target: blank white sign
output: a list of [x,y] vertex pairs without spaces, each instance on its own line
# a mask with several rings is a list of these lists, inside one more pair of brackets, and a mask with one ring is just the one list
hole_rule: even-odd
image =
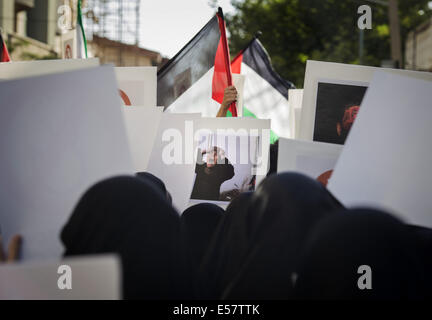
[[90,58],[88,59],[67,59],[45,60],[28,61],[10,62],[0,63],[0,79],[13,79],[34,76],[45,75],[55,73],[60,73],[75,70],[86,68],[99,66],[99,58]]
[[314,179],[318,178],[323,173],[329,170],[333,170],[336,164],[343,147],[342,145],[333,144],[318,142],[307,141],[279,138],[278,163],[277,172],[292,171],[303,173]]
[[129,143],[134,166],[136,172],[146,171],[156,136],[161,118],[162,117],[163,107],[144,107],[126,106],[122,108]]
[[0,193],[0,224],[3,235],[7,238],[16,233],[23,235],[23,258],[27,259],[59,257],[63,250],[59,237],[61,228],[68,218],[80,197],[90,186],[104,178],[116,175],[134,172],[122,116],[120,99],[116,91],[116,81],[113,67],[96,67],[78,71],[0,82]]
[[[30,299],[35,300],[69,300],[76,299],[80,300],[95,299],[114,300],[121,298],[121,286],[122,282],[121,271],[121,266],[119,258],[113,255],[96,255],[70,258],[63,260],[53,260],[20,264],[10,264],[0,265],[0,300],[26,300]],[[66,266],[70,267],[70,279],[71,289],[61,286],[62,289],[59,288],[58,283],[60,276],[66,276],[67,271],[60,266]],[[66,284],[65,277],[59,280],[62,285]]]

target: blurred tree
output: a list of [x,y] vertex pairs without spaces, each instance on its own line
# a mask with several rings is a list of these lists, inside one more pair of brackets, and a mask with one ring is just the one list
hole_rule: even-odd
[[[283,77],[295,83],[296,87],[303,87],[303,82],[306,60],[310,59],[346,63],[359,64],[359,37],[360,31],[357,26],[357,21],[359,17],[357,10],[360,5],[367,4],[372,7],[372,30],[364,30],[364,40],[363,65],[379,66],[382,60],[390,59],[390,39],[388,17],[388,7],[377,3],[373,0],[233,0],[232,3],[236,10],[235,14],[227,15],[227,25],[230,35],[230,52],[234,55],[242,49],[258,31],[262,32],[260,40],[268,51],[275,68]],[[401,31],[402,47],[409,31],[432,16],[432,10],[428,7],[429,0],[399,0],[399,12]]]

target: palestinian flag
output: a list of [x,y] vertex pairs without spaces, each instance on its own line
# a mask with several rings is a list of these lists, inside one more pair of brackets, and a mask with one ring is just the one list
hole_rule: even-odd
[[88,57],[87,50],[87,43],[85,34],[84,29],[82,17],[82,12],[81,8],[82,0],[78,0],[77,7],[77,20],[76,31],[77,35],[76,39],[77,51],[77,58],[79,59],[86,58]]
[[[231,84],[231,67],[229,56],[228,44],[226,39],[225,28],[225,23],[221,9],[198,33],[192,40],[188,43],[170,60],[158,71],[157,96],[157,102],[158,106],[164,106],[167,112],[182,113],[202,113],[203,116],[215,116],[219,108],[223,98],[223,94],[226,87]],[[236,113],[235,104],[231,106],[230,111]]]
[[243,94],[243,116],[248,117],[254,117],[264,119],[271,119],[271,125],[272,129],[271,138],[272,143],[276,141],[279,137],[293,138],[290,128],[290,109],[288,103],[288,89],[292,89],[296,87],[290,82],[284,79],[273,69],[270,58],[268,54],[258,38],[254,38],[245,49],[240,52],[233,60],[231,64],[233,73],[241,74],[246,76]]
[[0,62],[7,62],[11,61],[9,53],[6,45],[0,32]]

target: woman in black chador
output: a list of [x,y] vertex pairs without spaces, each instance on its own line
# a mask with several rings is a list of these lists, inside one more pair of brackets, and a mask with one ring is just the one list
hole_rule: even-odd
[[[215,146],[208,150],[203,150],[205,151],[198,150],[198,158],[195,170],[196,175],[197,174],[191,197],[191,199],[210,200],[220,200],[220,188],[223,182],[231,179],[234,175],[234,168],[226,157],[225,158],[224,150]],[[203,158],[204,154],[207,154],[207,158],[206,162],[203,162]]]

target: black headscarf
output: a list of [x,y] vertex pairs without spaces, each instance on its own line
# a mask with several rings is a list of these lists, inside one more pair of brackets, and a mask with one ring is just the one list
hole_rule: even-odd
[[205,299],[218,299],[227,283],[231,278],[234,271],[238,270],[239,266],[248,247],[250,234],[247,229],[247,212],[248,204],[252,196],[252,192],[242,193],[231,201],[227,208],[222,221],[214,234],[205,256],[199,269],[195,285],[196,290],[200,298]]
[[136,175],[140,178],[150,182],[167,198],[170,203],[172,202],[172,198],[165,185],[163,181],[149,172],[137,172]]
[[296,271],[299,253],[306,237],[311,228],[321,219],[333,213],[343,206],[320,183],[299,173],[283,173],[281,174],[268,176],[260,185],[252,197],[248,206],[248,217],[245,222],[250,233],[250,237],[248,249],[239,269],[222,294],[222,299],[284,299],[291,298],[293,293],[293,275]]
[[269,166],[269,170],[267,174],[267,176],[277,173],[278,152],[279,144],[279,140],[276,141],[276,142],[270,145],[269,155],[270,159]]
[[214,233],[223,217],[225,211],[220,207],[214,204],[208,203],[202,203],[186,208],[181,217],[181,226],[182,240],[185,252],[189,260],[189,265],[194,275],[195,275],[198,268],[208,247],[210,241]]
[[127,299],[168,299],[181,298],[185,293],[185,284],[181,281],[187,281],[188,277],[182,274],[184,270],[180,261],[178,245],[180,241],[180,217],[160,191],[151,182],[135,177],[129,177],[125,176],[108,179],[94,185],[81,198],[61,233],[61,239],[65,247],[65,256],[107,253],[116,253],[121,257],[123,274],[123,296]]
[[[341,214],[329,217],[321,221],[310,234],[306,243],[298,272],[298,277],[296,283],[296,297],[302,299],[408,299],[424,297],[424,274],[415,251],[416,243],[412,233],[401,221],[385,213],[369,209],[344,210]],[[359,266],[367,266],[370,270],[359,270]],[[370,290],[364,286],[371,284]]]
[[[425,282],[426,287],[432,289],[432,235],[432,229],[420,226],[408,225],[407,227],[410,232],[414,235],[416,243],[416,251],[417,255],[420,260],[426,277]],[[428,290],[425,295],[428,299],[432,299],[432,290]]]

